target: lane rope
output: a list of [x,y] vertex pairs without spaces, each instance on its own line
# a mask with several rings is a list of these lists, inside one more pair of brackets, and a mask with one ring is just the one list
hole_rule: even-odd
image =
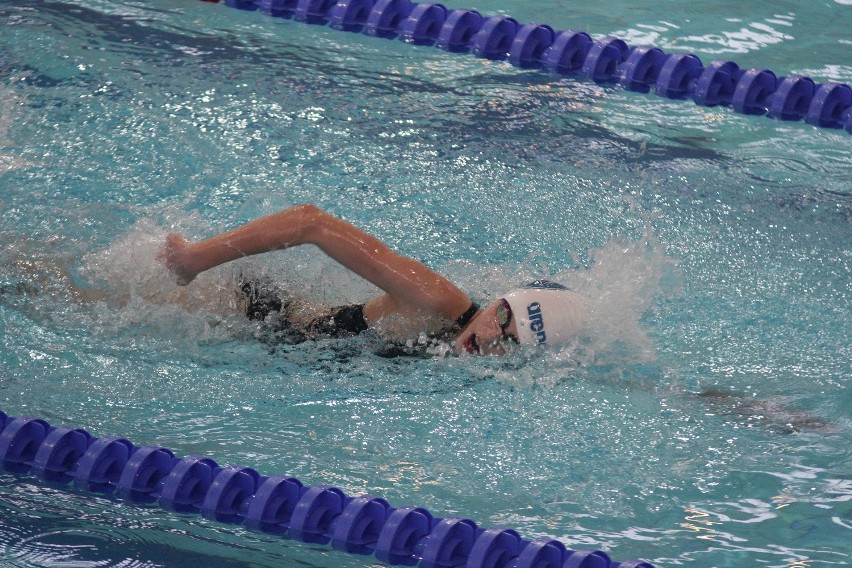
[[[440,3],[415,3],[408,0],[224,0],[227,6],[244,10],[257,10],[268,15],[388,39],[398,38],[414,45],[433,45],[450,52],[465,53],[492,60],[505,60],[519,68],[540,69],[561,75],[581,77],[602,84],[614,83],[627,90],[645,93],[653,92],[664,98],[690,100],[701,106],[724,106],[745,115],[762,115],[784,121],[804,120],[815,127],[846,130],[852,135],[852,88],[845,83],[829,82],[819,84],[809,77],[795,74],[780,76],[766,68],[743,69],[734,61],[715,61],[705,66],[696,55],[689,53],[668,54],[654,46],[630,46],[624,40],[610,36],[595,40],[587,32],[572,30],[557,31],[549,25],[535,23],[523,24],[508,16],[483,17],[478,11],[466,9],[448,9]],[[220,0],[203,0],[214,4]]]
[[307,486],[294,477],[261,475],[252,468],[234,465],[221,466],[211,459],[193,454],[180,458],[167,448],[147,445],[140,447],[121,437],[95,437],[82,428],[52,426],[43,419],[32,417],[10,417],[0,410],[0,469],[17,474],[31,473],[44,482],[69,484],[89,492],[108,494],[129,502],[156,503],[169,511],[200,514],[205,518],[216,522],[240,524],[252,530],[278,535],[313,544],[330,544],[336,550],[358,555],[374,555],[377,560],[390,565],[416,565],[426,568],[654,568],[651,564],[637,560],[616,562],[601,550],[572,550],[556,539],[524,540],[516,530],[501,527],[481,528],[471,519],[453,517],[437,518],[423,507],[408,506],[396,508],[380,497],[369,495],[350,497],[338,488],[326,485]]

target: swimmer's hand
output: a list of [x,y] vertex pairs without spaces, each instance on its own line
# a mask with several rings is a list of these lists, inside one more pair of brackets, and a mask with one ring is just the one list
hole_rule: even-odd
[[177,284],[184,286],[188,285],[197,276],[197,272],[193,271],[190,267],[191,243],[179,234],[171,233],[167,236],[165,243],[156,258],[170,271],[174,274]]

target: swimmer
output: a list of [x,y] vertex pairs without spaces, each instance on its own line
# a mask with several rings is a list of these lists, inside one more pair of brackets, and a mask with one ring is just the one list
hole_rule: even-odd
[[[169,234],[158,258],[174,276],[179,285],[187,286],[202,272],[239,258],[309,244],[315,245],[331,258],[382,290],[383,294],[361,305],[337,307],[322,318],[299,322],[306,337],[338,337],[357,334],[388,318],[396,318],[416,324],[438,318],[445,323],[439,331],[432,330],[429,335],[449,343],[457,353],[484,354],[504,354],[511,345],[550,345],[564,343],[577,335],[585,316],[585,298],[556,283],[540,280],[509,292],[485,308],[481,308],[452,282],[415,260],[396,253],[378,239],[347,222],[311,205],[299,205],[255,220],[233,230],[194,243],[177,234]],[[275,317],[298,319],[298,310],[278,297],[271,296],[256,283],[247,283],[242,286],[247,302],[247,315],[254,320]]]

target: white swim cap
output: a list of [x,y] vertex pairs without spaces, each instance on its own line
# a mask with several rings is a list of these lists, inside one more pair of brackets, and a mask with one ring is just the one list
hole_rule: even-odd
[[577,334],[585,318],[586,312],[584,297],[559,284],[545,280],[537,280],[521,288],[513,290],[503,297],[508,302],[517,325],[519,342],[523,345],[539,345],[564,343]]

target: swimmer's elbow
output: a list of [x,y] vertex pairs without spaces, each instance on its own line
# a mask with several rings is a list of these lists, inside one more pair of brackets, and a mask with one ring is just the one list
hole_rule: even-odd
[[303,234],[308,241],[327,228],[334,223],[339,221],[339,219],[314,204],[301,204],[294,208],[299,220],[299,224],[303,230]]
[[323,215],[329,215],[322,209],[314,204],[307,203],[294,206],[289,210],[306,219],[311,219],[319,217]]

